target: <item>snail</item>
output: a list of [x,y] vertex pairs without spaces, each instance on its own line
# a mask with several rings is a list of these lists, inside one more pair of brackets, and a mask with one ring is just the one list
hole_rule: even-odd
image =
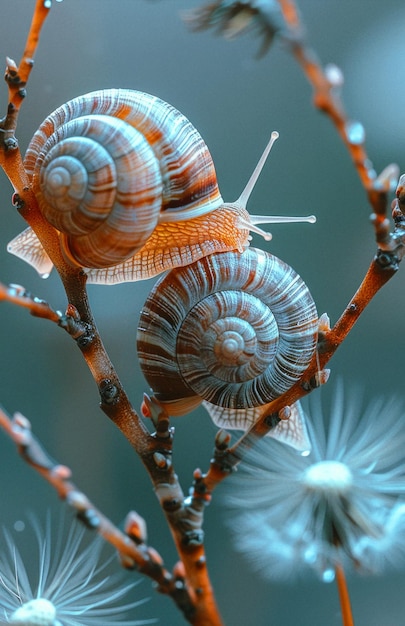
[[[61,249],[65,258],[71,265],[83,268],[92,283],[110,284],[147,278],[178,266],[187,265],[209,254],[231,250],[242,252],[249,244],[249,231],[254,231],[269,239],[270,235],[259,228],[256,224],[290,221],[316,221],[313,216],[299,218],[252,216],[246,210],[247,201],[270,149],[278,134],[274,133],[247,186],[236,203],[224,203],[218,187],[213,160],[201,136],[185,116],[163,100],[143,92],[121,89],[107,89],[86,94],[64,104],[47,117],[33,137],[27,149],[24,164],[43,216],[58,231]],[[34,266],[45,278],[52,269],[52,263],[33,230],[28,228],[9,243],[8,250]]]
[[316,350],[319,321],[315,305],[309,290],[299,275],[288,265],[272,254],[249,246],[243,253],[231,251],[209,255],[187,266],[174,269],[156,282],[141,312],[137,336],[138,357],[142,371],[156,398],[170,416],[184,415],[203,402],[215,423],[228,428],[247,429],[255,419],[255,408],[267,404],[287,391],[302,377]]

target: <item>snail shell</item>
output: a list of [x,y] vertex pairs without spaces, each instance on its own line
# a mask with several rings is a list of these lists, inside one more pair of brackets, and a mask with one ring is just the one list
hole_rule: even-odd
[[[24,164],[44,216],[59,231],[62,250],[69,262],[90,269],[92,282],[116,282],[151,276],[182,262],[183,248],[187,247],[186,262],[217,249],[243,249],[247,244],[248,230],[238,231],[230,226],[230,235],[227,240],[227,222],[237,219],[236,211],[230,211],[230,218],[213,219],[204,230],[205,216],[223,205],[211,156],[199,133],[185,117],[172,106],[156,97],[137,91],[111,89],[90,93],[72,100],[52,113],[41,125],[28,146]],[[9,245],[9,251],[21,254],[44,274],[49,273],[51,264],[38,248],[39,244],[33,231],[29,230]],[[153,240],[137,259],[131,259],[142,248],[153,233]],[[224,233],[223,242],[216,243],[218,232]],[[184,223],[179,231],[173,224],[179,221]]]
[[294,270],[275,256],[255,248],[249,248],[242,254],[235,252],[217,253],[201,259],[189,266],[175,269],[160,279],[152,290],[141,312],[137,338],[139,359],[142,370],[158,401],[164,405],[169,415],[183,415],[203,401],[231,410],[224,417],[230,427],[241,428],[242,423],[250,426],[238,410],[265,405],[285,392],[303,375],[316,349],[318,317],[312,297],[306,285]]
[[[147,278],[174,267],[188,264],[206,255],[227,250],[243,251],[249,244],[249,229],[268,236],[254,225],[261,222],[295,221],[314,221],[314,218],[287,218],[250,216],[246,210],[246,203],[257,177],[257,173],[237,202],[225,204],[219,191],[213,161],[206,145],[198,132],[185,116],[169,104],[158,98],[142,92],[122,89],[107,89],[86,94],[67,102],[46,118],[30,142],[23,162],[44,218],[59,232],[61,250],[70,264],[84,268],[89,282],[108,284]],[[28,229],[8,244],[8,250],[30,263],[44,276],[48,276],[53,264],[32,229]],[[261,160],[260,170],[274,140],[274,135]]]
[[24,163],[43,215],[61,234],[61,248],[70,262],[92,268],[106,268],[126,260],[144,245],[158,223],[190,219],[211,212],[223,204],[218,188],[211,156],[199,133],[185,117],[170,105],[155,97],[137,91],[112,89],[90,93],[72,100],[55,111],[43,122],[31,141],[26,154]]

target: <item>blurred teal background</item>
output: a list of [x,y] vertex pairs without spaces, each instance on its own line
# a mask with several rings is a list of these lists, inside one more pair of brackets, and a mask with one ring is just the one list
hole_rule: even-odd
[[[54,5],[44,31],[20,121],[18,136],[23,151],[42,119],[60,104],[82,93],[105,87],[131,87],[156,94],[182,111],[201,133],[213,155],[222,196],[229,201],[237,198],[274,128],[281,133],[249,204],[251,213],[317,214],[317,225],[274,225],[272,243],[254,240],[293,266],[308,284],[320,313],[327,311],[333,324],[361,281],[375,250],[367,200],[348,156],[331,123],[312,107],[310,88],[299,67],[279,42],[263,60],[254,58],[260,43],[251,35],[229,43],[209,32],[194,34],[186,29],[178,13],[202,3],[183,0],[67,0]],[[74,480],[105,513],[119,524],[132,507],[148,520],[149,542],[162,553],[170,569],[176,557],[148,478],[129,445],[98,408],[98,392],[72,340],[52,324],[29,316],[26,311],[2,303],[0,331],[1,361],[0,400],[9,412],[20,411],[30,419],[37,434],[54,457],[72,468]],[[336,63],[346,76],[343,94],[349,116],[365,124],[369,154],[378,173],[390,162],[397,162],[405,171],[404,134],[405,87],[403,63],[405,6],[402,0],[306,0],[300,4],[310,40],[323,63]],[[224,524],[225,513],[219,500],[227,485],[220,486],[206,514],[207,559],[225,623],[229,626],[330,626],[341,624],[336,586],[322,584],[309,575],[294,584],[264,582],[233,549]],[[404,368],[403,353],[404,267],[371,304],[331,362],[332,375],[324,396],[330,395],[337,376],[364,387],[366,397],[403,393]],[[135,339],[138,315],[153,281],[89,289],[96,319],[110,355],[135,406],[139,406],[146,386],[137,366]],[[10,527],[30,510],[42,517],[47,508],[58,509],[57,495],[19,459],[9,440],[0,433],[0,523]],[[356,626],[398,626],[405,621],[404,572],[392,572],[378,578],[349,577]],[[27,265],[6,253],[5,246],[25,226],[10,202],[12,190],[3,174],[0,181],[2,215],[0,281],[19,283],[63,311],[67,303],[56,274],[44,281]],[[190,485],[195,466],[207,469],[216,430],[202,409],[176,421],[174,462],[185,492]],[[25,0],[1,1],[0,54],[20,60],[34,2]],[[150,604],[139,609],[139,616],[159,616],[162,626],[171,626],[184,623],[169,599],[153,593],[146,579],[135,593],[142,596],[153,595]],[[6,87],[0,93],[2,111],[6,105]]]

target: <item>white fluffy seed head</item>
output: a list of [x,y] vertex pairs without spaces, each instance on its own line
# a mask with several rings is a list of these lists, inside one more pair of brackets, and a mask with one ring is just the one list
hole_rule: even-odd
[[328,460],[324,460],[310,465],[305,469],[302,480],[303,484],[307,490],[323,494],[327,493],[335,495],[343,495],[351,488],[353,481],[353,476],[351,471],[348,466],[338,461]]
[[10,619],[10,623],[19,626],[55,626],[56,611],[55,606],[49,601],[43,598],[36,598],[25,603],[15,610]]
[[[138,626],[154,621],[130,619],[134,610],[143,600],[135,601],[126,599],[136,584],[132,580],[128,583],[124,582],[125,575],[120,572],[109,573],[112,558],[104,557],[104,542],[99,536],[95,537],[76,521],[69,519],[69,526],[64,525],[64,518],[59,519],[55,535],[49,514],[44,529],[37,520],[32,519],[34,534],[38,545],[31,541],[24,552],[20,552],[16,543],[17,536],[3,528],[0,532],[0,543],[2,547],[0,554],[0,624],[12,624],[16,626],[101,626]],[[34,573],[28,573],[26,563],[34,567]],[[38,572],[35,576],[35,562],[38,558]]]
[[357,571],[378,573],[388,566],[405,567],[405,466],[403,453],[405,446],[405,406],[400,399],[376,397],[368,406],[363,406],[361,393],[357,387],[345,397],[341,382],[330,407],[316,403],[316,396],[311,403],[307,424],[312,450],[308,456],[297,455],[295,451],[277,442],[263,439],[246,455],[245,462],[234,477],[234,491],[226,497],[231,510],[230,525],[238,549],[245,554],[255,568],[270,579],[288,578],[300,574],[300,564],[316,571],[323,581],[331,581],[337,562],[346,567],[352,563]]

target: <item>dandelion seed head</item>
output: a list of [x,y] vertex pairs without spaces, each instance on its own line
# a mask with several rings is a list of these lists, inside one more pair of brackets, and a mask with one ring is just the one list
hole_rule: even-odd
[[349,468],[344,464],[338,461],[321,461],[309,466],[304,470],[302,481],[304,487],[309,491],[338,495],[342,495],[351,489],[353,482],[353,475]]
[[56,617],[56,610],[54,605],[49,601],[43,598],[36,598],[25,603],[20,607],[14,611],[9,621],[12,624],[20,626],[54,626]]
[[405,407],[399,399],[376,398],[369,406],[363,407],[361,394],[357,388],[344,396],[341,382],[328,408],[315,398],[309,398],[307,424],[312,450],[306,457],[270,438],[261,440],[248,454],[235,475],[229,479],[226,503],[231,512],[227,518],[237,549],[248,557],[253,566],[268,578],[290,578],[312,569],[324,581],[330,580],[337,564],[365,572],[379,572],[388,566],[405,566]]
[[[135,620],[131,617],[135,608],[146,600],[132,600],[128,595],[133,593],[136,582],[124,583],[125,573],[120,571],[110,574],[108,569],[114,556],[103,558],[104,543],[100,536],[94,535],[74,519],[69,527],[61,521],[57,526],[55,537],[51,527],[51,519],[48,515],[44,530],[36,519],[31,519],[32,524],[27,527],[28,531],[34,531],[34,541],[30,541],[27,554],[19,551],[13,536],[7,529],[3,529],[5,549],[0,554],[0,621],[20,626],[121,626],[137,626],[154,623],[156,620]],[[30,574],[37,560],[37,576]]]

